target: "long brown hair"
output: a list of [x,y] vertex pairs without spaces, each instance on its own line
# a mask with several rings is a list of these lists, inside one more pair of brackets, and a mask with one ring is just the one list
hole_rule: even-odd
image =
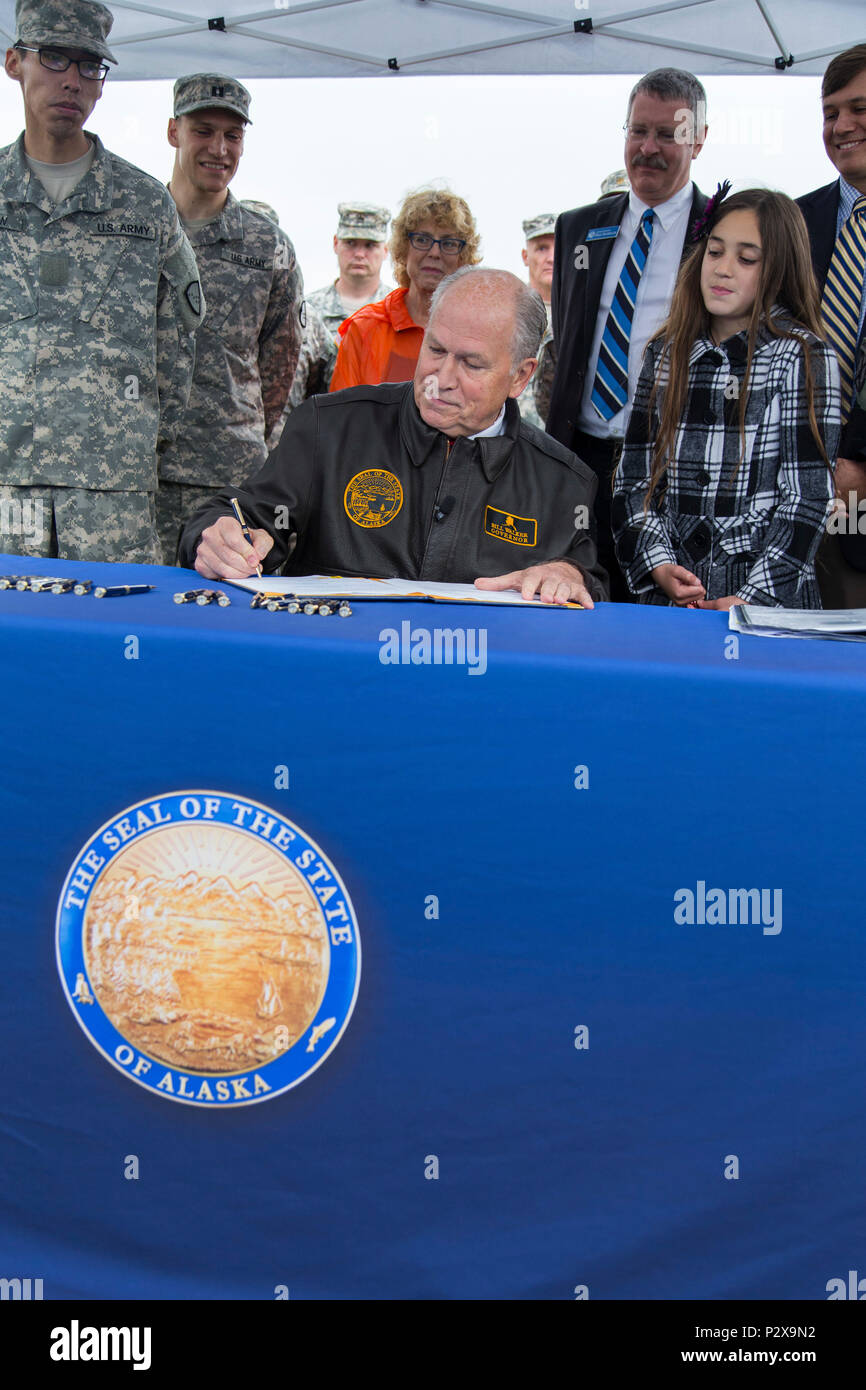
[[[716,225],[730,213],[743,210],[754,211],[758,223],[762,250],[758,288],[748,327],[748,347],[745,373],[739,403],[740,464],[745,454],[745,420],[752,363],[758,330],[761,326],[774,337],[801,341],[805,365],[805,382],[810,428],[821,453],[829,466],[815,415],[811,349],[797,329],[806,329],[821,340],[825,335],[821,320],[819,294],[812,267],[807,227],[799,207],[783,193],[760,189],[748,189],[722,200],[714,209],[699,239],[679,272],[668,318],[651,340],[660,344],[656,374],[649,402],[650,419],[661,385],[663,389],[659,431],[654,443],[647,506],[665,471],[673,466],[676,435],[684,414],[687,400],[690,353],[697,338],[710,335],[710,317],[701,295],[700,276],[708,239]],[[794,324],[770,315],[774,304],[784,308]]]

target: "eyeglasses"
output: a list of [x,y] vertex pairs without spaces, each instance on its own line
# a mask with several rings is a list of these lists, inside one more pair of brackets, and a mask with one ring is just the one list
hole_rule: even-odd
[[426,251],[431,249],[434,245],[438,245],[443,256],[457,256],[466,247],[466,240],[454,237],[435,238],[426,233],[408,232],[408,239],[412,246],[419,251]]
[[103,81],[110,71],[109,64],[88,58],[77,60],[58,50],[32,47],[19,44],[14,46],[19,50],[38,53],[41,65],[54,72],[66,72],[74,62],[82,79]]
[[652,135],[660,145],[690,145],[694,140],[694,134],[690,125],[686,122],[682,125],[678,125],[676,131],[659,131],[652,125],[632,125],[629,120],[623,127],[627,140],[636,140],[640,145]]
[[661,146],[670,146],[676,144],[692,143],[692,138],[688,137],[688,125],[684,124],[675,130],[653,128],[642,125],[633,125],[625,122],[623,129],[628,139],[642,143],[652,135]]

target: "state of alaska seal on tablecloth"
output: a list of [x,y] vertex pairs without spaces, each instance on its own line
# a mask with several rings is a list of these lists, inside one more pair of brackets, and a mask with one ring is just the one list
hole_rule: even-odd
[[182,791],[159,795],[120,811],[93,835],[72,863],[61,893],[57,916],[57,960],[67,999],[81,1027],[98,1050],[130,1079],[169,1099],[206,1107],[233,1107],[270,1099],[303,1081],[334,1051],[352,1015],[360,976],[360,945],[354,908],[336,868],[307,834],[272,808],[220,791]]

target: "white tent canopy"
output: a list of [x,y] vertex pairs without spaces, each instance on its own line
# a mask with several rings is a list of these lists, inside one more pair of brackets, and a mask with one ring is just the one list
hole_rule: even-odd
[[[240,77],[333,77],[441,74],[639,73],[661,66],[680,66],[704,75],[745,73],[820,74],[833,54],[866,39],[865,0],[674,0],[629,9],[615,0],[525,0],[513,5],[459,0],[274,0],[266,8],[252,9],[249,0],[186,0],[175,10],[128,0],[112,0],[115,23],[108,43],[120,62],[113,79],[172,78],[191,71],[221,71]],[[0,27],[9,46],[15,37],[14,0],[0,0]]]

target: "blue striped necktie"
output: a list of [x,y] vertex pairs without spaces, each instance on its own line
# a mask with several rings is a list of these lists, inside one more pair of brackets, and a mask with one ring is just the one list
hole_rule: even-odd
[[596,375],[591,396],[592,405],[602,420],[609,421],[625,406],[628,394],[628,361],[629,343],[638,288],[646,262],[653,234],[653,209],[648,209],[642,216],[618,281],[600,345]]
[[843,224],[836,241],[822,294],[821,311],[828,340],[835,350],[839,361],[843,421],[848,417],[853,401],[856,357],[859,334],[860,312],[866,274],[866,196],[860,196],[855,202],[850,216]]

